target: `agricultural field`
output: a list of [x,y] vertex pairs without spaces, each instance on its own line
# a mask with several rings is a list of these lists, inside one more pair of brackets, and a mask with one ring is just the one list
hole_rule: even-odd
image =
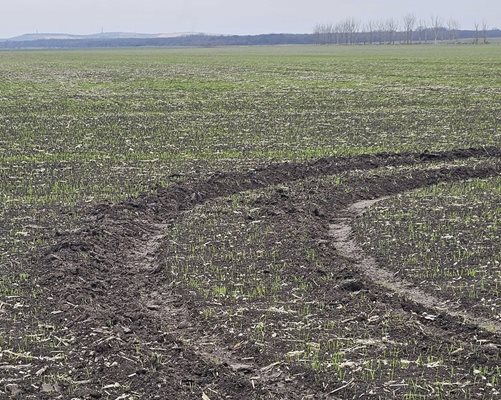
[[[387,204],[383,202],[368,213],[357,223],[359,241],[363,243],[367,242],[366,251],[374,251],[385,260],[382,263],[409,281],[413,281],[417,285],[424,284],[450,302],[478,314],[482,314],[496,321],[501,321],[501,272],[501,239],[500,235],[501,199],[501,177],[491,178],[429,187],[393,198]],[[391,247],[387,245],[388,241],[392,243]]]
[[484,46],[266,47],[244,48],[0,52],[0,398],[27,399],[421,399],[493,399],[501,397],[501,46]]

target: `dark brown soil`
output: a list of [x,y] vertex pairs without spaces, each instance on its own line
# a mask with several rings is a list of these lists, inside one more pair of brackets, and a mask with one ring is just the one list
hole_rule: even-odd
[[[329,271],[323,269],[327,264],[336,276],[337,290],[318,284],[309,295],[330,304],[360,292],[378,307],[395,309],[410,321],[423,327],[422,346],[440,346],[452,337],[466,343],[479,341],[489,345],[478,347],[478,352],[459,359],[457,364],[482,365],[493,368],[499,365],[501,340],[498,333],[486,331],[474,324],[465,323],[456,315],[444,313],[438,318],[428,319],[419,317],[430,311],[423,305],[382,288],[358,271],[356,262],[341,255],[329,236],[329,227],[347,207],[360,200],[374,199],[441,182],[498,175],[501,171],[501,149],[489,148],[418,154],[385,154],[347,158],[322,159],[311,163],[271,165],[245,173],[219,173],[202,181],[186,182],[117,204],[89,208],[79,230],[59,233],[57,244],[33,258],[31,271],[38,293],[34,305],[38,327],[62,341],[51,355],[45,347],[32,344],[30,355],[19,355],[2,363],[0,373],[4,387],[0,387],[0,397],[83,399],[287,399],[358,398],[361,394],[373,398],[399,398],[399,394],[392,394],[353,378],[344,379],[294,363],[286,364],[279,356],[291,349],[277,338],[265,351],[245,333],[222,329],[221,320],[201,318],[198,310],[207,306],[208,300],[173,286],[172,278],[166,271],[169,263],[164,246],[165,235],[186,212],[200,205],[241,192],[260,190],[273,186],[302,182],[302,192],[278,188],[272,197],[256,201],[277,232],[293,231],[297,242],[281,243],[293,255],[307,244],[299,241],[300,233],[316,251],[324,266],[314,271],[293,267],[284,273],[298,276],[315,283]],[[323,177],[343,173],[349,171],[374,171],[370,176],[360,175],[347,176],[341,189],[321,181]],[[442,162],[479,159],[475,167],[441,165],[436,168],[427,168]],[[343,321],[360,318],[360,314],[344,309]],[[470,395],[494,398],[491,392],[472,391]],[[289,317],[277,312],[273,323],[279,324]],[[336,310],[325,307],[325,318],[334,318]],[[458,391],[449,398],[465,398],[465,391]],[[398,170],[405,166],[420,166],[417,170]],[[389,175],[387,166],[396,169]],[[401,328],[402,337],[408,334]]]

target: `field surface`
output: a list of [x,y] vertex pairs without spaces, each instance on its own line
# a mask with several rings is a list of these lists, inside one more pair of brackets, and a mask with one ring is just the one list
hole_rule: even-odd
[[391,399],[497,399],[501,394],[501,46],[296,47],[0,52],[0,398],[27,399]]

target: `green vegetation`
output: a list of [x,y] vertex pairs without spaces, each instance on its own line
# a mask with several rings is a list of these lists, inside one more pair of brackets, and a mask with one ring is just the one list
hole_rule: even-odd
[[485,180],[473,180],[462,183],[438,185],[405,194],[385,201],[367,213],[357,223],[358,237],[368,251],[373,252],[380,258],[382,263],[404,277],[435,292],[444,299],[496,320],[501,320],[501,305],[500,301],[501,285],[501,177]]
[[166,185],[181,175],[194,176],[213,170],[244,168],[268,161],[295,160],[330,155],[446,149],[500,144],[501,138],[499,105],[501,101],[501,56],[496,47],[432,47],[398,48],[379,46],[362,48],[318,47],[225,48],[221,49],[2,52],[0,66],[0,220],[0,259],[8,253],[4,241],[24,229],[7,228],[18,213],[24,217],[31,206],[44,212],[24,221],[24,225],[38,225],[47,208],[135,196],[157,184]]
[[[435,161],[432,156],[414,158],[417,164],[362,171],[356,163],[350,171],[329,176],[320,169],[318,175],[251,191],[191,203],[185,209],[174,197],[151,203],[139,194],[207,177],[217,171],[248,171],[273,162],[314,160],[321,157],[495,147],[501,144],[501,53],[498,45],[487,46],[307,47],[0,52],[0,312],[0,357],[7,382],[23,382],[25,391],[37,398],[43,390],[82,399],[107,390],[105,398],[141,399],[145,387],[181,389],[199,399],[205,389],[222,389],[206,381],[211,377],[241,390],[234,373],[208,363],[204,346],[209,343],[256,365],[259,374],[274,374],[278,364],[285,375],[275,375],[297,389],[309,384],[313,390],[344,396],[389,393],[396,398],[462,398],[499,395],[499,355],[486,345],[488,334],[461,330],[457,321],[449,326],[457,336],[412,309],[404,310],[398,294],[382,292],[330,246],[329,219],[355,199],[367,199],[385,183],[395,194],[397,177],[404,182],[442,168],[463,167],[470,171],[500,168],[496,157]],[[358,221],[359,237],[395,270],[406,262],[405,278],[429,285],[485,315],[499,318],[499,178],[432,187],[391,199]],[[37,267],[54,268],[53,287],[44,286]],[[137,202],[109,209],[92,206],[137,197]],[[193,381],[185,381],[184,370],[172,376],[173,368],[182,364]],[[199,199],[191,186],[179,198]],[[54,242],[60,247],[48,256],[43,252]],[[416,241],[415,250],[407,251],[404,241]],[[195,373],[185,365],[204,365]],[[168,210],[161,218],[154,214],[164,207]],[[178,354],[178,344],[190,347]]]
[[1,52],[0,70],[0,260],[13,254],[12,241],[23,245],[19,232],[28,232],[26,226],[44,226],[43,220],[54,222],[54,215],[74,214],[74,205],[134,196],[153,187],[213,170],[244,169],[263,162],[312,158],[329,155],[447,149],[499,144],[501,140],[499,105],[501,101],[501,56],[496,47],[419,47],[411,48],[378,46],[360,48],[292,47],[162,50],[67,51]]
[[[428,328],[415,316],[406,315],[391,302],[375,301],[363,285],[357,290],[346,290],[346,262],[330,254],[324,255],[317,242],[319,226],[318,207],[326,211],[358,193],[373,190],[370,180],[417,174],[452,166],[481,167],[481,163],[463,161],[426,167],[421,166],[394,170],[363,172],[359,171],[300,181],[222,198],[187,212],[166,233],[162,256],[168,281],[193,304],[194,318],[200,318],[213,337],[231,340],[226,332],[241,332],[261,349],[263,354],[273,355],[275,359],[268,360],[309,369],[315,372],[318,382],[340,381],[356,381],[366,392],[393,389],[395,398],[447,398],[463,387],[462,376],[476,377],[464,393],[467,398],[480,390],[494,395],[500,369],[474,373],[480,366],[459,363],[455,355],[460,353],[473,354],[481,350],[481,340],[466,344],[459,336],[435,338],[430,340]],[[384,229],[401,226],[397,216],[389,217],[395,209],[387,207],[367,215],[365,223],[358,226],[361,238],[369,237],[382,248],[394,249],[387,242]],[[390,239],[398,246],[398,241],[412,245],[434,247],[430,241],[402,235],[397,239]],[[441,186],[423,190],[431,201]],[[407,204],[414,194],[398,197],[398,205]],[[451,199],[438,197],[437,203],[448,204]],[[431,253],[419,248],[415,251],[425,257]],[[488,187],[487,183],[476,186],[481,192]],[[426,204],[421,209],[423,218],[430,205]],[[366,186],[354,187],[354,182],[367,182]],[[243,339],[241,333],[230,346]],[[469,191],[471,199],[480,194]],[[486,203],[484,211],[494,208]],[[471,210],[470,204],[465,204],[466,210]]]
[[501,137],[499,106],[501,99],[501,56],[496,47],[431,47],[395,48],[382,46],[366,48],[293,47],[252,49],[133,50],[42,52],[2,52],[0,66],[0,177],[2,202],[45,203],[111,199],[145,190],[154,183],[164,183],[169,174],[205,171],[209,168],[244,168],[259,162],[311,158],[328,155],[444,149],[499,144]]

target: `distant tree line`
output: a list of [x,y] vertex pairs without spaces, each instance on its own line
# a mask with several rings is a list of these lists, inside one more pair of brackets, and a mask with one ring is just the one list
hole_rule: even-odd
[[395,44],[430,43],[428,42],[448,41],[454,43],[466,39],[471,39],[474,44],[487,43],[489,37],[497,37],[499,30],[495,29],[489,29],[486,22],[474,23],[474,31],[461,30],[459,22],[452,18],[446,20],[438,16],[433,16],[429,19],[419,19],[413,14],[407,14],[400,20],[393,18],[374,20],[363,23],[355,18],[349,17],[337,23],[316,24],[313,32],[317,44]]
[[334,25],[330,24],[320,25],[315,28],[315,33],[305,34],[273,34],[251,35],[189,35],[178,37],[164,38],[66,39],[48,39],[17,41],[0,40],[0,49],[59,48],[109,48],[132,47],[206,47],[229,46],[282,45],[339,44],[415,43],[416,42],[427,43],[440,40],[449,40],[454,41],[470,39],[475,43],[487,42],[489,38],[501,38],[501,29],[489,30],[480,23],[474,30],[460,30],[456,24],[450,24],[445,27],[437,22],[436,27],[413,24],[409,21],[406,30],[400,30],[397,21],[374,22],[362,25],[354,19],[347,19],[343,23]]
[[228,46],[237,45],[241,46],[264,45],[315,44],[315,39],[313,34],[273,34],[251,35],[210,35],[197,34],[168,38],[136,38],[90,39],[48,39],[17,41],[0,41],[0,48],[8,49],[29,48],[103,48],[126,47],[205,47]]

